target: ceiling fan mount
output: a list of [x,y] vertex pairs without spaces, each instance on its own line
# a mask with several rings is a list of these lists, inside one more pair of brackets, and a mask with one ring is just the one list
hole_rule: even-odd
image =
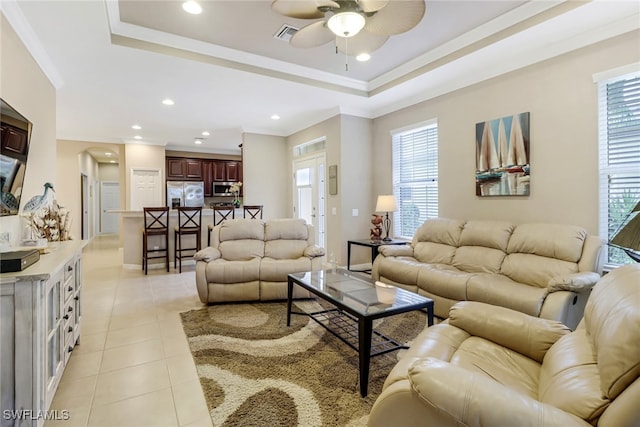
[[[300,19],[312,19],[316,21],[302,28],[290,38],[290,44],[295,47],[308,48],[320,46],[335,40],[338,50],[346,54],[353,55],[373,52],[384,44],[390,36],[408,31],[416,26],[423,18],[425,11],[425,0],[273,0],[271,9],[282,15]],[[347,38],[349,39],[347,52]]]

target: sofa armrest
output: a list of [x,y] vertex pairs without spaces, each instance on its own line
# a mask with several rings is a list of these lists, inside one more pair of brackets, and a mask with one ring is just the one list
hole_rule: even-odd
[[558,339],[571,331],[568,327],[557,321],[534,317],[521,312],[498,306],[491,305],[479,302],[464,301],[458,303],[451,308],[449,314],[449,323],[465,331],[471,335],[481,337],[526,356],[541,363],[547,351]]
[[412,246],[407,244],[408,245],[383,245],[379,247],[379,253],[386,257],[395,256],[413,256],[414,252]]
[[547,286],[548,292],[567,291],[580,293],[590,289],[597,283],[600,278],[600,274],[593,272],[582,272],[571,274],[554,276],[549,281]]
[[207,247],[199,251],[194,254],[194,259],[197,261],[202,261],[209,262],[219,258],[221,258],[221,253],[218,248],[211,247]]
[[486,376],[434,358],[425,358],[414,362],[409,370],[409,378],[413,391],[426,403],[449,415],[461,425],[470,426],[495,426],[544,427],[591,426],[587,422],[549,404],[543,403],[509,388]]
[[312,258],[322,256],[326,255],[325,254],[325,249],[317,245],[310,245],[305,248],[303,252],[303,255],[307,257]]

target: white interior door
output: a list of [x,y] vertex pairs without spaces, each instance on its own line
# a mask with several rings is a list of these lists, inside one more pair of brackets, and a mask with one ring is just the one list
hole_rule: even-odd
[[119,182],[115,181],[101,181],[100,186],[100,204],[101,208],[100,223],[100,233],[119,233],[119,215],[116,213],[109,213],[108,211],[119,209],[120,191]]
[[294,192],[293,196],[294,206],[294,217],[305,219],[308,223],[313,224],[316,234],[315,238],[316,244],[325,247],[326,241],[325,231],[326,229],[326,206],[325,202],[326,198],[325,183],[325,157],[324,154],[316,156],[294,161],[294,182],[293,186]]
[[162,200],[163,186],[160,180],[160,169],[153,169],[131,168],[130,206],[130,210],[137,211],[142,211],[144,207],[159,207],[164,206]]
[[81,174],[81,208],[82,212],[81,219],[81,240],[87,240],[91,238],[89,234],[89,202],[89,189],[88,176],[84,174]]

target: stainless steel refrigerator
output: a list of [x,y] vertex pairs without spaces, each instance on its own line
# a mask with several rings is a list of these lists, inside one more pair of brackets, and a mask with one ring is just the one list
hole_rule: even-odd
[[188,181],[167,181],[167,205],[173,209],[179,206],[196,207],[200,207],[204,206],[204,182]]

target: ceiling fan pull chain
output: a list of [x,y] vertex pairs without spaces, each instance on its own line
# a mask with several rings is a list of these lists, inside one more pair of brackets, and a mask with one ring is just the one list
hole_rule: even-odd
[[347,72],[349,71],[348,66],[348,38],[346,38],[345,41],[345,71]]

